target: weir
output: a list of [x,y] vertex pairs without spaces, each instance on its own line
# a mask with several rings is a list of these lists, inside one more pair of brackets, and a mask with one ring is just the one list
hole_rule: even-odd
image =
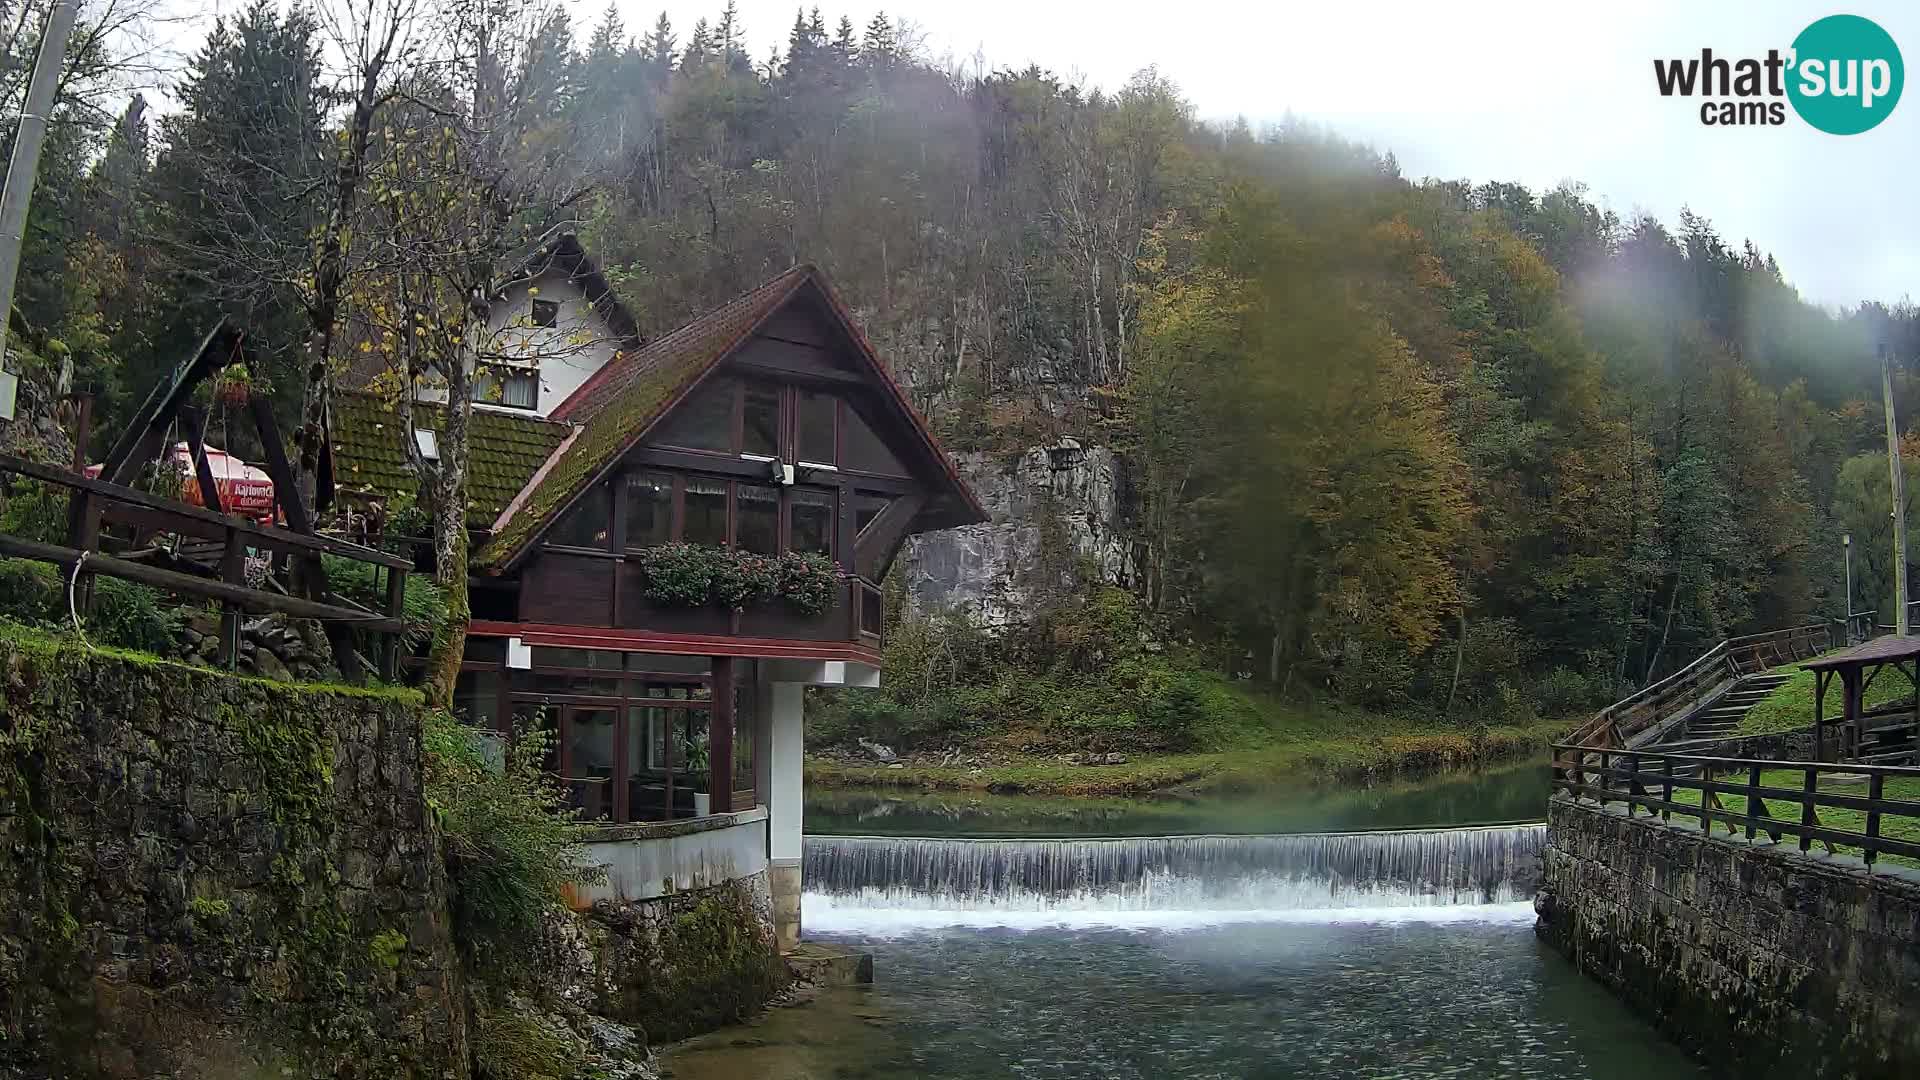
[[1190,835],[1102,839],[1022,840],[813,835],[804,841],[804,877],[807,891],[843,905],[869,909],[1006,910],[1257,911],[1496,904],[1530,899],[1539,880],[1544,824],[1472,828],[1277,835]]

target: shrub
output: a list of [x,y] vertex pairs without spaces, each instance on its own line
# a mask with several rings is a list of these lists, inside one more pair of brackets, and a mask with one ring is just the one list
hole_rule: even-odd
[[493,968],[512,968],[524,962],[525,943],[539,933],[542,916],[561,905],[564,885],[595,880],[602,871],[583,862],[582,843],[592,828],[576,821],[560,783],[544,771],[543,764],[552,735],[536,722],[517,730],[502,760],[491,757],[481,745],[481,735],[445,712],[430,712],[424,730],[427,799],[446,832],[456,934],[477,962]]
[[1532,688],[1532,697],[1535,706],[1540,713],[1550,717],[1569,715],[1594,707],[1597,697],[1592,681],[1580,673],[1565,666],[1556,666],[1536,681]]
[[[403,612],[407,625],[405,643],[409,650],[436,637],[446,625],[448,614],[445,593],[427,574],[409,573],[405,585],[403,599]],[[386,603],[384,574],[374,564],[323,554],[322,559],[330,590],[370,610],[384,612]]]
[[165,655],[173,649],[183,621],[181,611],[160,591],[134,583],[106,577],[96,577],[92,607],[86,619],[91,632],[104,644]]
[[26,559],[9,558],[0,560],[0,613],[21,622],[32,623],[51,622],[66,618],[65,583],[57,569],[49,564]]
[[0,511],[0,533],[40,542],[65,544],[66,540],[68,497],[66,488],[30,479],[21,479],[14,482]]

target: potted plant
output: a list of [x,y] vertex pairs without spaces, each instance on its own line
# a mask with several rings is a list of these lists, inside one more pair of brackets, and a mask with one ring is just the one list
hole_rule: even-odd
[[243,363],[236,362],[226,365],[217,372],[214,381],[214,390],[216,399],[228,405],[239,406],[244,405],[248,402],[252,387],[250,373]]
[[704,736],[683,740],[683,759],[691,776],[695,816],[704,817],[710,813],[710,761],[707,743]]

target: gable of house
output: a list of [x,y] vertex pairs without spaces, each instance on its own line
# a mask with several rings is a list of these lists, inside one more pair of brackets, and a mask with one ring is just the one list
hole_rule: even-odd
[[728,443],[693,449],[751,459],[792,456],[739,442],[743,408],[736,393],[731,417],[714,412],[713,400],[729,379],[758,376],[771,380],[793,377],[846,392],[832,397],[848,401],[843,426],[885,473],[919,473],[935,494],[922,512],[921,529],[985,521],[985,515],[919,418],[813,267],[803,265],[607,365],[554,411],[555,418],[582,425],[580,433],[495,524],[495,534],[475,556],[476,565],[497,572],[508,567],[591,486],[641,443],[667,445],[655,435],[689,427],[716,434],[724,424]]

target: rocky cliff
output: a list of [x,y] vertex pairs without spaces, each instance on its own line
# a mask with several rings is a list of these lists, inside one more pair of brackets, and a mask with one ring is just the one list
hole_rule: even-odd
[[1132,548],[1125,532],[1128,511],[1124,463],[1111,448],[1065,437],[1046,445],[1032,446],[1015,456],[970,451],[955,455],[960,471],[991,515],[991,523],[917,536],[909,541],[900,563],[910,611],[922,615],[944,610],[962,613],[984,625],[999,626],[1019,619],[1037,589],[1096,583],[1129,585],[1135,572]]

